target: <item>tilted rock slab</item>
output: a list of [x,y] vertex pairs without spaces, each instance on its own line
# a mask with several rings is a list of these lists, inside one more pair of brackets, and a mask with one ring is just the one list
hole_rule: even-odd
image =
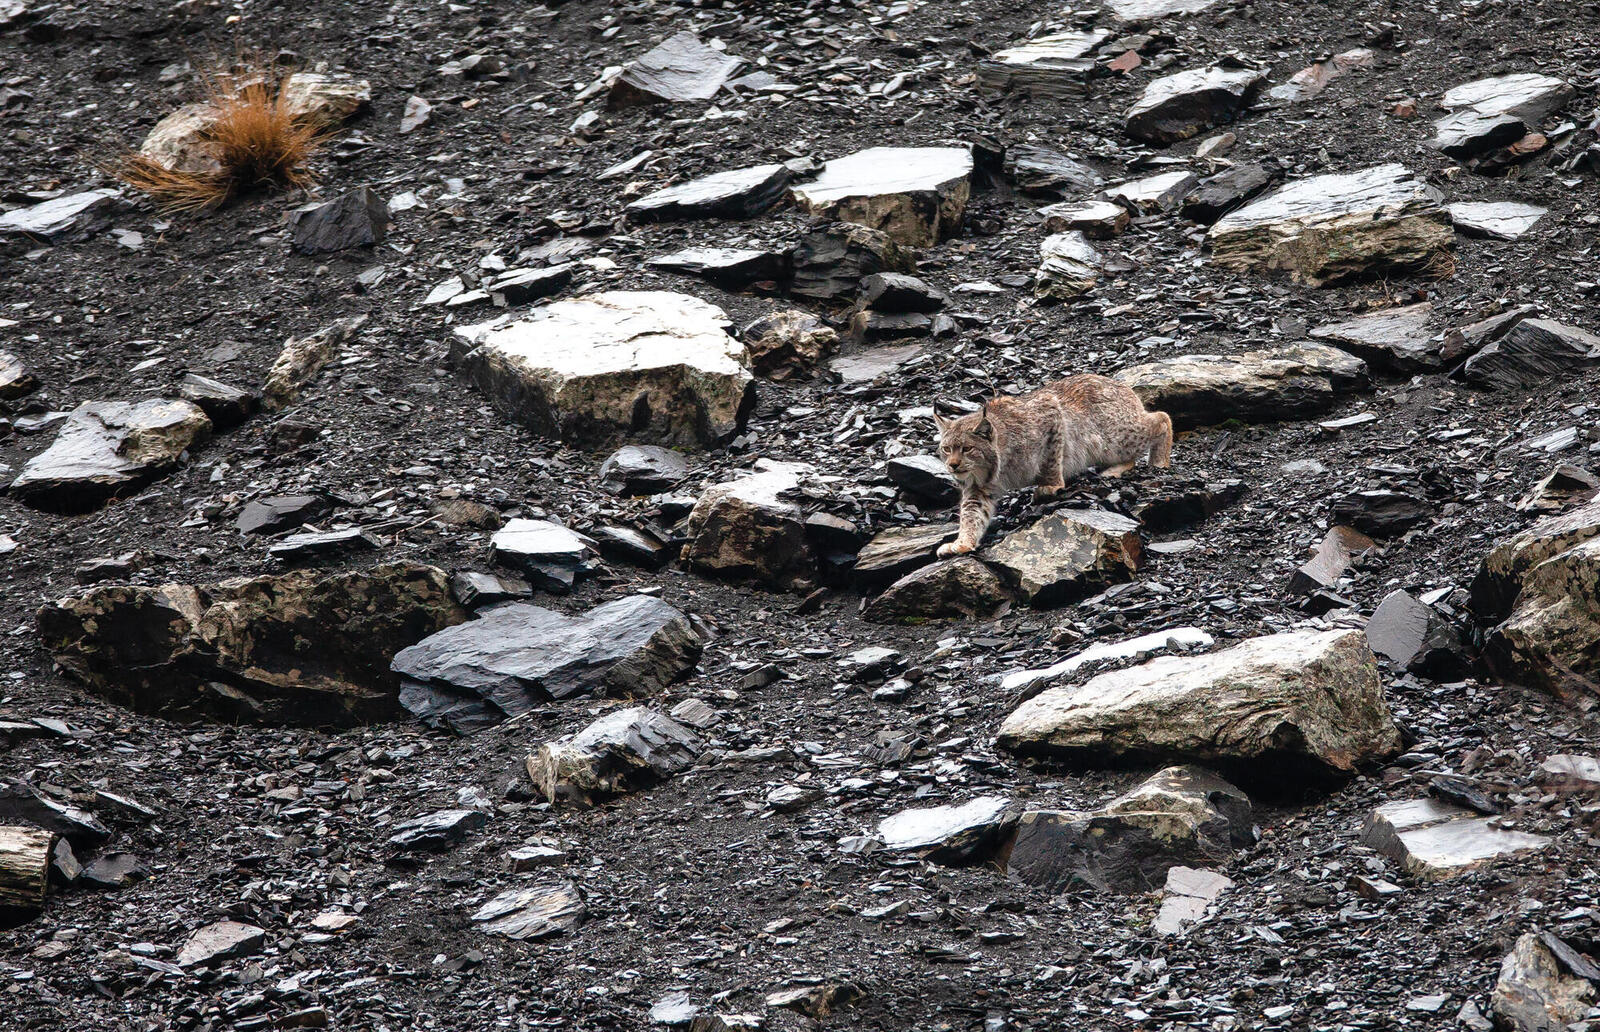
[[1309,336],[1354,354],[1376,368],[1402,374],[1407,374],[1438,367],[1441,362],[1432,321],[1433,306],[1430,301],[1360,316],[1313,328]]
[[1600,996],[1596,986],[1597,973],[1590,964],[1563,942],[1546,933],[1525,933],[1518,938],[1511,952],[1503,959],[1498,979],[1491,998],[1491,1008],[1497,1027],[1512,1032],[1556,1032],[1582,1022]]
[[471,915],[471,920],[479,923],[483,931],[517,940],[537,940],[561,935],[581,927],[587,916],[587,909],[581,892],[576,885],[566,879],[555,879],[503,891]]
[[571,738],[546,744],[527,758],[526,767],[532,781],[550,802],[564,800],[587,804],[669,778],[693,765],[706,747],[699,737],[686,726],[660,712],[644,707],[629,707],[605,715]]
[[792,173],[783,164],[767,164],[717,173],[653,192],[629,203],[625,210],[631,222],[647,222],[714,217],[743,218],[760,214],[773,206],[784,196]]
[[1050,688],[1024,703],[1003,721],[997,744],[1012,751],[1053,756],[1078,764],[1170,759],[1220,765],[1235,771],[1275,779],[1296,770],[1320,779],[1352,774],[1359,765],[1396,754],[1401,738],[1385,701],[1375,659],[1359,630],[1289,632],[1255,638],[1221,651],[1196,657],[1166,657],[1095,677],[1082,686]]
[[1544,518],[1526,529],[1495,545],[1483,559],[1470,587],[1470,605],[1479,619],[1491,623],[1501,621],[1510,614],[1521,590],[1524,576],[1539,565],[1584,542],[1600,537],[1600,498],[1564,513]]
[[1137,522],[1119,514],[1100,510],[1067,509],[1050,513],[1031,525],[1014,531],[981,552],[980,557],[997,568],[1031,605],[1044,606],[1060,603],[1130,579],[1144,564],[1143,544]]
[[1021,44],[998,51],[978,65],[978,81],[984,88],[1000,92],[1014,92],[1055,99],[1063,99],[1075,91],[1094,69],[1093,51],[1112,35],[1108,30],[1098,29],[1087,32],[1069,31],[1038,37]]
[[959,230],[971,187],[970,181],[974,166],[971,151],[962,147],[875,147],[830,161],[813,181],[792,187],[791,192],[797,204],[807,212],[880,230],[900,245],[929,247]]
[[705,43],[694,32],[682,31],[670,37],[623,68],[612,84],[608,99],[608,105],[614,108],[648,104],[693,102],[709,100],[744,62],[742,58],[730,55]]
[[1133,138],[1147,142],[1168,144],[1192,137],[1204,129],[1231,121],[1256,98],[1268,76],[1261,70],[1210,67],[1180,72],[1151,81],[1125,115],[1126,132]]
[[86,402],[75,408],[63,423],[52,445],[28,461],[10,486],[13,495],[32,507],[54,511],[79,512],[95,508],[113,498],[129,495],[183,465],[189,449],[207,440],[213,424],[197,405],[183,400],[152,399],[136,402]]
[[1019,809],[1009,798],[1001,796],[982,796],[962,805],[949,805],[905,810],[884,819],[878,824],[877,835],[887,850],[914,855],[933,862],[950,865],[978,862],[992,857],[1016,823]]
[[1496,858],[1547,847],[1551,841],[1548,837],[1493,827],[1489,820],[1463,808],[1429,798],[1383,804],[1370,813],[1361,835],[1361,843],[1398,862],[1408,873],[1426,880],[1443,880],[1474,869]]
[[1448,111],[1470,110],[1486,115],[1510,115],[1534,125],[1566,105],[1575,95],[1575,89],[1563,80],[1537,73],[1517,73],[1472,81],[1450,89],[1439,100],[1440,106]]
[[1134,389],[1147,407],[1167,412],[1179,430],[1218,424],[1230,419],[1253,422],[1301,419],[1321,414],[1371,387],[1366,362],[1342,350],[1321,344],[1304,343],[1232,355],[1183,355],[1130,367],[1117,373],[1114,377]]
[[1486,345],[1464,362],[1460,375],[1470,383],[1490,389],[1517,389],[1535,386],[1558,376],[1568,375],[1600,364],[1600,336],[1576,327],[1545,319],[1529,318],[1516,322],[1500,339]]
[[1037,297],[1069,301],[1090,291],[1099,279],[1104,260],[1082,232],[1068,231],[1047,236],[1040,244],[1041,261],[1035,276],[1034,292]]
[[651,696],[693,668],[701,653],[704,640],[685,615],[659,599],[636,594],[606,603],[574,617],[527,603],[509,603],[486,610],[477,619],[448,627],[396,653],[390,666],[403,682],[398,701],[425,722],[470,731],[525,712],[543,702],[587,695]]
[[404,647],[468,616],[451,598],[445,572],[427,565],[391,564],[367,570],[324,575],[312,569],[205,585],[104,586],[42,606],[36,618],[43,644],[66,672],[114,701],[141,711],[181,717],[208,716],[285,724],[344,726],[405,715],[397,701],[398,681],[389,671],[390,658]]
[[687,295],[663,291],[609,291],[558,301],[518,318],[504,318],[458,329],[451,349],[459,368],[483,391],[498,410],[540,433],[586,447],[618,442],[622,438],[672,446],[703,447],[725,442],[741,429],[754,403],[753,380],[745,364],[743,347],[727,332],[730,323],[722,309]]
[[1208,233],[1216,263],[1237,271],[1283,271],[1299,282],[1320,286],[1359,276],[1405,269],[1448,271],[1454,234],[1440,195],[1400,164],[1386,164],[1351,173],[1322,175],[1293,182],[1274,193],[1221,217]]
[[101,188],[66,195],[25,207],[16,208],[0,213],[0,238],[15,235],[30,241],[40,241],[52,244],[66,243],[85,239],[109,224],[111,214],[119,202],[120,193],[117,189]]
[[1012,600],[1012,593],[997,574],[986,564],[970,556],[961,556],[912,571],[892,584],[880,595],[867,602],[862,609],[862,617],[868,621],[887,623],[915,623],[933,619],[961,618],[979,620],[993,618]]
[[1529,569],[1521,578],[1521,590],[1510,616],[1490,634],[1485,646],[1486,655],[1495,671],[1513,680],[1577,698],[1588,698],[1600,684],[1600,538],[1592,538],[1565,550]]
[[803,516],[799,505],[780,496],[798,489],[803,478],[812,474],[812,468],[804,464],[760,460],[756,471],[705,489],[687,519],[686,532],[690,540],[683,550],[684,563],[698,572],[719,577],[780,585],[809,565]]

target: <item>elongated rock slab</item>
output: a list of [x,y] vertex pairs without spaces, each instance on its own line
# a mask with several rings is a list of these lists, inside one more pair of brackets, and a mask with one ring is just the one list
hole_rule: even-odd
[[1478,236],[1504,240],[1515,240],[1525,234],[1549,211],[1545,208],[1516,202],[1503,201],[1499,202],[1461,202],[1450,204],[1448,210],[1454,225],[1458,231],[1470,236]]
[[791,175],[787,167],[781,164],[768,164],[713,174],[648,194],[628,204],[625,210],[633,222],[652,222],[714,217],[727,218],[746,218],[760,214],[775,205],[783,196]]
[[504,318],[458,329],[451,349],[458,365],[501,412],[539,432],[587,447],[612,443],[623,437],[656,444],[701,447],[723,442],[741,429],[753,404],[752,378],[744,362],[744,349],[727,331],[729,322],[722,309],[686,295],[662,291],[611,291],[558,301],[516,319]]
[[[1557,1032],[1582,1023],[1599,997],[1593,967],[1577,957],[1566,944],[1547,933],[1526,933],[1518,938],[1511,952],[1503,959],[1498,979],[1491,998],[1491,1009],[1496,1019],[1496,1027],[1512,1032]],[[1573,959],[1578,959],[1583,970],[1574,972]]]
[[530,778],[550,802],[565,800],[587,804],[668,778],[692,766],[706,746],[688,727],[658,711],[644,707],[629,707],[605,715],[571,738],[545,744],[525,761]]
[[479,618],[444,629],[395,654],[391,667],[402,680],[399,702],[427,723],[471,731],[526,712],[541,702],[584,695],[651,696],[688,671],[698,659],[704,640],[682,613],[657,598],[637,594],[604,604],[574,617],[526,603],[510,603],[485,610]]
[[1180,72],[1151,81],[1126,114],[1125,123],[1127,133],[1139,141],[1168,144],[1192,137],[1204,129],[1231,121],[1255,99],[1266,80],[1266,74],[1259,70],[1211,67]]
[[111,189],[97,189],[62,196],[26,207],[14,209],[0,213],[0,238],[13,235],[53,244],[65,243],[85,239],[108,224],[110,215],[117,203],[118,191]]
[[1375,368],[1405,374],[1437,367],[1440,363],[1432,325],[1432,303],[1421,303],[1361,316],[1317,327],[1310,331],[1310,336],[1356,355]]
[[1005,796],[983,796],[965,804],[906,810],[885,819],[878,825],[878,836],[890,851],[910,853],[935,862],[950,864],[983,860],[992,854],[1008,831],[1015,826],[1018,811]]
[[829,161],[815,180],[791,188],[796,202],[804,211],[880,230],[898,244],[919,247],[930,246],[959,230],[970,191],[973,160],[970,150],[960,147],[875,147]]
[[1518,73],[1472,81],[1450,89],[1440,98],[1439,105],[1448,111],[1468,109],[1487,115],[1511,115],[1535,125],[1565,105],[1575,94],[1573,87],[1563,80],[1537,73]]
[[1168,412],[1179,429],[1218,424],[1230,419],[1253,422],[1301,419],[1322,414],[1357,393],[1371,389],[1366,365],[1362,360],[1342,350],[1321,344],[1305,343],[1232,355],[1185,355],[1129,367],[1114,377],[1136,390],[1147,407]]
[[981,553],[981,558],[996,567],[1030,604],[1041,606],[1059,603],[1130,579],[1144,564],[1143,544],[1137,522],[1119,514],[1105,511],[1072,509],[1053,512],[1028,527],[1013,532]]
[[1575,698],[1586,698],[1600,682],[1600,538],[1592,538],[1569,548],[1529,569],[1521,578],[1521,591],[1509,618],[1492,632],[1485,647],[1492,666],[1506,677]]
[[1070,95],[1088,76],[1094,67],[1093,51],[1112,34],[1107,29],[1086,32],[1069,31],[1038,37],[1025,43],[998,51],[978,66],[978,80],[984,88],[1000,92],[1014,92],[1055,99]]
[[1162,657],[1138,666],[1099,675],[1081,686],[1050,688],[1021,705],[1003,721],[997,743],[1013,751],[1048,755],[1079,763],[1170,758],[1232,767],[1242,776],[1271,768],[1277,777],[1292,769],[1319,778],[1350,775],[1359,765],[1396,754],[1401,739],[1385,702],[1375,660],[1359,630],[1289,632],[1251,639],[1226,650],[1195,657]]
[[507,890],[486,903],[471,915],[471,920],[479,923],[483,931],[517,940],[536,940],[557,936],[576,930],[586,921],[587,911],[581,892],[572,882],[560,879]]
[[212,424],[199,407],[188,401],[156,399],[135,402],[85,402],[69,414],[51,447],[30,459],[10,486],[13,494],[29,505],[53,511],[73,512],[90,510],[113,498],[128,495],[178,468],[186,458],[188,449],[208,439]]
[[1361,835],[1362,843],[1391,858],[1414,876],[1428,880],[1444,880],[1482,865],[1496,858],[1548,847],[1550,838],[1491,826],[1490,819],[1474,815],[1471,811],[1429,798],[1383,804],[1370,813]]
[[1600,537],[1600,498],[1564,513],[1544,518],[1526,529],[1495,545],[1483,559],[1471,585],[1471,607],[1480,620],[1491,623],[1503,620],[1511,611],[1527,574],[1542,563],[1584,542]]
[[1454,236],[1438,194],[1399,164],[1386,164],[1351,173],[1323,175],[1293,182],[1279,191],[1222,217],[1207,234],[1218,265],[1238,271],[1283,271],[1299,282],[1320,286],[1355,277],[1395,270],[1446,267]]
[[1600,337],[1580,328],[1545,319],[1523,319],[1510,328],[1500,339],[1485,346],[1467,360],[1460,375],[1470,383],[1493,389],[1514,389],[1530,387],[1600,363]]
[[614,108],[662,103],[678,103],[710,100],[745,61],[708,45],[692,32],[684,31],[670,37],[626,66],[612,84],[607,104]]

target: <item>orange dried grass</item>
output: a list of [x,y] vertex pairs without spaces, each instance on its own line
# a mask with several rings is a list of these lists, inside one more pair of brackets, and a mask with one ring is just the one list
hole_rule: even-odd
[[295,112],[286,75],[256,67],[242,72],[215,72],[203,74],[204,93],[200,101],[215,112],[203,139],[219,167],[213,171],[172,168],[139,152],[130,152],[108,170],[124,183],[151,196],[165,211],[192,212],[216,207],[233,197],[262,188],[309,188],[316,179],[308,163],[325,142],[327,128]]

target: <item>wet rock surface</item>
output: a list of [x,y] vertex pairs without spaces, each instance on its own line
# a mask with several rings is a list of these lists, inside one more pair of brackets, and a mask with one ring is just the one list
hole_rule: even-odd
[[1249,422],[1303,418],[1326,412],[1370,387],[1366,363],[1350,354],[1322,344],[1298,344],[1270,350],[1244,352],[1236,356],[1194,355],[1165,359],[1124,369],[1115,376],[1138,392],[1146,407],[1168,412],[1177,427],[1207,426],[1235,419]]

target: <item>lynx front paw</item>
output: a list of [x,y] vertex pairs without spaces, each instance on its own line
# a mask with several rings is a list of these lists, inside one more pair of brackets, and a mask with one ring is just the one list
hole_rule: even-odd
[[1035,487],[1033,499],[1037,502],[1045,502],[1059,497],[1065,490],[1065,484],[1056,485],[1040,485]]
[[944,544],[937,549],[937,556],[941,558],[946,558],[957,555],[968,553],[974,550],[974,546],[957,541]]

